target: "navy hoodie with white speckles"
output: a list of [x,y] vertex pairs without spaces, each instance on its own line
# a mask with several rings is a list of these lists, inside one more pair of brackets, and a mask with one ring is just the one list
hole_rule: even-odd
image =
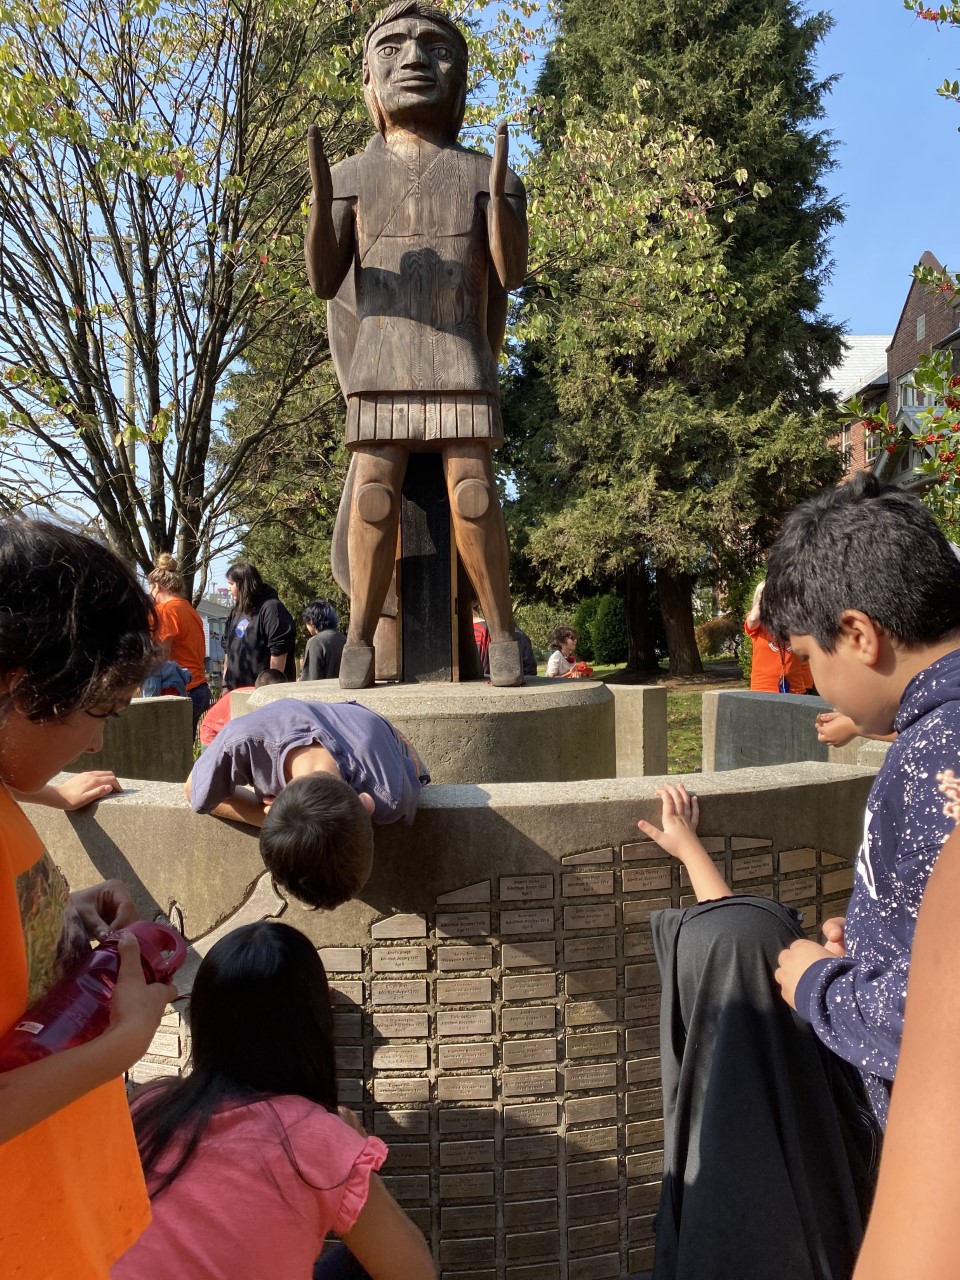
[[816,962],[803,975],[796,989],[796,1008],[828,1047],[861,1071],[873,1109],[882,1124],[886,1123],[890,1081],[894,1078],[902,1033],[910,955],[919,906],[934,863],[955,822],[946,815],[936,775],[948,768],[960,773],[960,650],[955,650],[914,676],[905,691],[894,723],[899,736],[891,746],[867,800],[863,841],[857,858],[855,884],[847,912],[845,930],[846,958]]

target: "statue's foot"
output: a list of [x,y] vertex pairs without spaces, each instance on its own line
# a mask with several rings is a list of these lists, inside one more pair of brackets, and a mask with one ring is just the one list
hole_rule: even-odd
[[491,685],[500,687],[517,687],[523,685],[523,673],[519,642],[509,641],[491,641],[488,649]]
[[372,687],[375,682],[375,651],[373,646],[348,642],[342,652],[339,679],[341,689],[362,689]]

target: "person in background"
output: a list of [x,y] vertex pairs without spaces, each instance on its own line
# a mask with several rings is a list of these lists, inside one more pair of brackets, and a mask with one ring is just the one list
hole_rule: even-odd
[[[41,799],[52,778],[81,753],[100,750],[106,719],[124,707],[158,657],[153,640],[154,607],[126,565],[108,548],[50,523],[14,520],[0,524],[0,846],[0,1036],[6,1033],[89,950],[90,942],[135,921],[137,913],[128,891],[116,880],[71,893],[54,860],[13,796]],[[95,1039],[0,1075],[0,1252],[4,1276],[29,1278],[66,1277],[107,1280],[110,1266],[148,1225],[150,1213],[124,1090],[123,1073],[144,1055],[175,988],[145,982],[134,937],[120,933],[120,974],[112,996],[109,1027]],[[107,773],[75,798],[84,804],[112,785]]]
[[223,687],[227,691],[252,685],[260,671],[268,667],[278,670],[288,681],[295,679],[295,624],[289,612],[280,601],[274,588],[264,583],[258,570],[249,563],[236,563],[228,570],[226,576],[234,607],[228,618],[226,628]]
[[156,641],[163,646],[167,659],[190,672],[185,692],[193,704],[193,731],[195,735],[200,716],[210,707],[211,695],[206,672],[206,641],[201,617],[186,598],[186,589],[175,558],[168,553],[161,553],[147,579],[157,612]]
[[[325,971],[315,947],[301,932],[282,922],[262,921],[237,928],[214,945],[198,969],[191,998],[193,1069],[189,1077],[167,1077],[148,1086],[132,1099],[133,1118],[153,1208],[153,1221],[142,1237],[111,1271],[112,1280],[163,1280],[203,1276],[207,1280],[326,1280],[435,1280],[436,1272],[425,1238],[394,1200],[377,1173],[389,1153],[380,1138],[368,1136],[353,1113],[338,1107],[333,1014]],[[333,1231],[342,1242],[317,1262],[326,1237]]]
[[286,678],[282,673],[272,668],[267,668],[258,675],[253,685],[246,686],[224,693],[202,718],[199,725],[198,735],[202,750],[209,747],[217,735],[231,719],[231,692],[252,692],[254,688],[287,683]]
[[310,681],[336,678],[339,674],[342,652],[347,638],[339,629],[339,616],[331,602],[324,600],[315,600],[306,606],[301,617],[309,634],[305,650],[300,680]]
[[549,644],[551,651],[546,670],[546,675],[551,678],[562,677],[578,678],[574,669],[577,662],[574,653],[578,639],[578,633],[572,627],[558,627],[551,633]]
[[753,647],[751,670],[750,689],[758,692],[804,694],[813,687],[809,665],[796,657],[788,643],[780,644],[760,622],[760,608],[765,583],[761,582],[755,589],[751,608],[746,617],[744,630]]

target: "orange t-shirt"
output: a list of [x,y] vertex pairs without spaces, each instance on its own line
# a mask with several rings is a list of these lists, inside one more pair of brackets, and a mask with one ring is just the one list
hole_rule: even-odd
[[170,660],[189,670],[192,677],[186,688],[191,689],[207,682],[205,663],[206,653],[206,644],[202,620],[196,610],[184,599],[178,597],[156,605],[158,622],[155,638],[159,643],[168,643]]
[[780,646],[766,628],[759,626],[752,632],[745,623],[744,630],[753,643],[750,689],[754,691],[780,693],[779,682],[783,676],[789,683],[789,693],[804,694],[813,684],[809,664],[797,659],[789,645]]
[[[122,1080],[118,1077],[0,1146],[0,1252],[4,1278],[27,1280],[108,1280],[110,1266],[129,1248],[150,1222],[150,1211]],[[63,878],[45,853],[41,840],[5,788],[0,784],[0,1034],[4,1033],[59,974],[58,949],[62,957],[67,891]]]

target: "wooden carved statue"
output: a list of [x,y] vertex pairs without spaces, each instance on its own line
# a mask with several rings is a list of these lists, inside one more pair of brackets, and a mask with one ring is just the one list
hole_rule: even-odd
[[379,15],[365,35],[363,65],[364,96],[378,132],[363,152],[329,167],[318,128],[308,131],[313,194],[305,250],[308,278],[317,296],[328,300],[328,328],[337,375],[347,404],[346,443],[353,454],[347,496],[350,623],[339,679],[344,688],[364,688],[374,681],[373,636],[393,574],[403,479],[410,450],[440,450],[458,552],[476,591],[490,631],[490,672],[493,685],[521,685],[522,673],[509,593],[507,536],[493,477],[490,450],[502,441],[497,360],[504,335],[508,291],[520,285],[526,270],[527,236],[524,187],[507,165],[508,137],[504,123],[498,129],[493,158],[457,144],[466,98],[467,48],[463,34],[442,12],[420,0],[399,0]]

